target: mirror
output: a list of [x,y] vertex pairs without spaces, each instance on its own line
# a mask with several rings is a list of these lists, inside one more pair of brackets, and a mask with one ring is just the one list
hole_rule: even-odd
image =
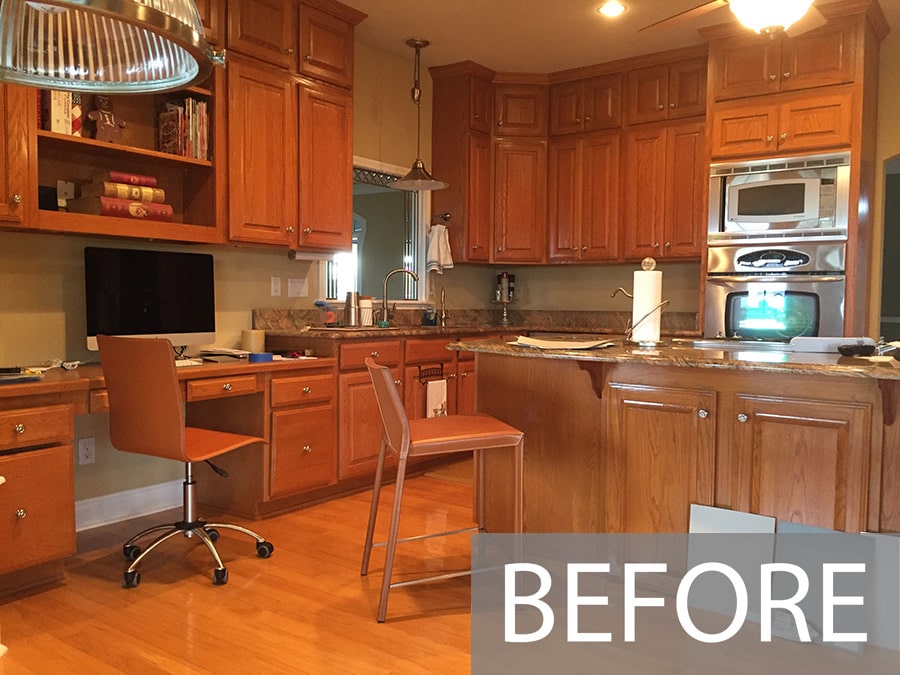
[[[393,189],[389,185],[405,173],[405,169],[355,157],[353,171],[353,242],[351,251],[337,253],[324,265],[326,298],[338,301],[345,299],[347,291],[356,290],[362,295],[380,299],[383,292],[383,279],[389,271],[400,267],[413,270],[424,280],[424,224],[426,221],[427,196],[422,193]],[[388,296],[391,302],[422,301],[425,295],[425,283],[417,283],[408,275],[396,275],[389,281]]]

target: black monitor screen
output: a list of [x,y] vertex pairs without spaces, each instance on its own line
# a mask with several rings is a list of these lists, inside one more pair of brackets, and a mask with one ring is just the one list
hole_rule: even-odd
[[89,349],[96,349],[96,334],[168,337],[175,346],[213,343],[215,339],[215,313],[213,256],[209,254],[87,247],[85,253],[86,324]]

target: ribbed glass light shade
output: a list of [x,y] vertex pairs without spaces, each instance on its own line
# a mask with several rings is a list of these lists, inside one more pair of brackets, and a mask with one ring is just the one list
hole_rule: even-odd
[[48,0],[44,2],[27,2],[23,0],[2,0],[0,7],[0,79],[43,88],[108,93],[141,93],[181,88],[206,78],[213,63],[224,63],[224,56],[214,53],[206,41],[198,12],[192,0]]
[[729,5],[732,12],[742,24],[758,33],[784,30],[803,17],[812,4],[812,0],[730,0]]

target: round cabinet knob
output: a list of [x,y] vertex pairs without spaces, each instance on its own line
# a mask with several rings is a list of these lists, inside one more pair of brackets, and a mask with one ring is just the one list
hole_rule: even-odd
[[775,74],[770,74],[768,77],[769,81],[774,81],[777,79],[777,75]]
[[26,428],[24,424],[18,423],[14,425],[13,429],[15,433],[19,434],[23,434],[26,430]]
[[23,203],[22,202],[22,196],[19,194],[14,194],[12,198],[12,203],[16,205]]
[[766,137],[766,141],[767,143],[771,143],[774,139],[775,138],[771,135],[767,135]]
[[458,376],[457,375],[452,373],[447,375],[447,379],[454,379]]
[[24,519],[27,515],[27,511],[24,509],[20,508],[15,511],[16,518],[20,519]]
[[312,61],[312,58],[310,54],[306,54],[305,56],[304,54],[303,60],[308,63]]
[[304,447],[303,445],[302,451],[307,454],[311,453],[312,450],[311,447],[312,446],[306,445]]
[[310,234],[312,233],[312,229],[308,227],[303,229],[303,233],[306,234]]
[[497,249],[496,249],[498,253],[503,251],[503,248],[501,247],[497,247]]
[[288,226],[285,228],[287,233],[293,233],[294,231],[294,227],[292,226]]
[[787,140],[787,133],[781,133],[779,137],[781,141],[783,141]]
[[584,252],[585,252],[589,249],[588,248],[585,244],[585,246],[582,246],[581,250]]
[[477,120],[480,119],[479,114],[477,113],[473,113],[473,119]]
[[661,111],[665,109],[665,105],[663,104],[658,104],[655,108],[659,111]]
[[789,79],[791,75],[790,71],[782,73],[783,80],[784,79]]
[[461,375],[462,378],[466,378],[469,376],[469,372],[468,371],[464,371]]
[[222,385],[222,389],[225,391],[231,391],[232,389],[232,384],[230,383],[226,383]]
[[399,387],[402,385],[402,381],[399,379],[395,379],[394,382],[395,386]]
[[574,120],[577,123],[581,123],[581,121],[582,121],[580,117],[575,117]]
[[499,118],[497,124],[500,128],[501,127],[503,126],[503,122],[502,118]]
[[584,118],[585,122],[589,122],[593,119],[592,118],[591,116],[587,116]]
[[701,419],[705,419],[709,416],[709,412],[708,411],[704,409],[700,409],[698,412],[698,417]]
[[302,393],[307,394],[311,393],[311,387],[307,386],[306,386],[302,388]]
[[665,248],[668,249],[672,248],[671,247],[671,242],[666,242],[665,244]]
[[738,413],[737,418],[738,422],[742,423],[746,423],[748,421],[748,417],[747,415],[743,413]]
[[471,247],[472,250],[477,250],[479,249],[479,245],[475,244],[474,243]]
[[573,252],[577,252],[578,251],[578,247],[577,246],[573,246],[572,249]]
[[373,358],[378,358],[379,354],[379,352],[377,351],[372,351],[369,355]]
[[284,53],[289,55],[294,53],[294,49],[291,47],[289,47],[284,50]]
[[660,246],[659,242],[654,242],[652,246],[654,249],[658,249]]
[[668,104],[670,108],[674,108],[676,107],[676,103],[675,102],[672,102]]

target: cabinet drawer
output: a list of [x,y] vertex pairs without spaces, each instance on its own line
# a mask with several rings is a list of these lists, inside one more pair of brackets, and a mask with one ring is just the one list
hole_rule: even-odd
[[74,481],[73,450],[71,444],[17,453],[0,457],[0,475],[7,479],[0,487],[0,551],[0,574],[67,556],[75,553]]
[[429,362],[445,362],[452,361],[454,352],[445,349],[451,340],[444,338],[439,339],[407,339],[406,344],[405,361],[407,364]]
[[57,405],[4,411],[0,412],[0,450],[20,448],[50,444],[56,442],[70,441],[74,436],[74,411],[72,405]]
[[336,390],[336,377],[332,374],[313,376],[281,377],[271,380],[271,407],[313,403],[327,403],[333,401]]
[[351,343],[340,344],[340,366],[342,370],[365,368],[365,359],[371,357],[381,365],[393,366],[399,364],[401,360],[401,344],[399,340]]
[[275,497],[333,484],[337,481],[337,438],[334,406],[318,406],[300,409],[277,411],[272,414],[271,496]]
[[260,391],[256,375],[249,374],[237,376],[194,380],[187,382],[187,401],[193,401],[251,394]]

